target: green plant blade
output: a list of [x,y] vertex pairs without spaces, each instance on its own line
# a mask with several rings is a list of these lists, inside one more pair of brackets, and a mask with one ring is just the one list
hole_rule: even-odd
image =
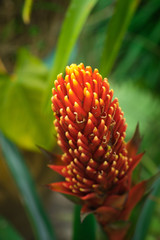
[[5,240],[23,240],[23,239],[20,235],[8,222],[9,221],[6,221],[1,215],[0,217],[0,239]]
[[139,1],[137,0],[118,0],[115,9],[114,13],[109,23],[108,27],[107,34],[104,46],[104,48],[101,60],[100,71],[103,76],[107,76],[109,75],[111,71],[117,56],[124,36],[131,19],[138,5]]
[[45,100],[46,98],[45,105],[47,112],[51,112],[50,102],[51,94],[51,90],[53,87],[53,82],[56,78],[59,73],[64,72],[65,67],[67,64],[72,50],[87,18],[92,9],[98,0],[72,0],[66,14],[61,31],[58,42],[56,50],[54,62],[48,80],[48,87],[46,93]]
[[13,75],[6,74],[0,75],[0,112],[2,113],[0,119],[0,128],[5,135],[19,146],[23,148],[36,151],[37,149],[35,145],[39,145],[49,149],[57,141],[53,136],[53,128],[49,128],[48,121],[45,116],[42,110],[43,101],[42,96],[46,87],[46,83],[45,81],[48,75],[47,69],[44,65],[40,60],[33,56],[25,49],[21,49],[18,55],[16,63],[16,67]]
[[15,145],[6,138],[4,136],[1,132],[0,135],[0,143],[1,149],[9,169],[13,177],[20,194],[23,203],[35,235],[35,239],[42,240],[54,240],[55,238],[51,224],[42,205],[42,204],[36,191],[34,182],[25,164],[25,162]]
[[83,222],[81,222],[80,217],[80,213],[81,207],[78,205],[76,205],[74,209],[74,213],[73,228],[73,235],[72,240],[79,240],[90,239],[95,240],[96,238],[96,224],[94,216],[91,214],[85,218]]
[[136,87],[133,83],[128,81],[124,79],[125,83],[121,84],[115,84],[111,83],[111,86],[114,90],[114,96],[119,98],[119,104],[123,111],[126,119],[126,123],[128,124],[126,135],[126,141],[128,141],[132,136],[135,130],[137,122],[139,122],[141,136],[144,136],[141,144],[141,148],[140,152],[145,150],[146,152],[141,162],[150,175],[143,178],[152,176],[158,171],[159,159],[159,149],[160,141],[159,137],[160,133],[160,122],[156,119],[160,119],[160,107],[159,109],[160,102],[158,98],[152,96],[149,91],[145,91],[144,89],[140,89]]
[[131,240],[140,240],[145,239],[148,233],[149,228],[151,221],[152,216],[156,203],[154,199],[156,197],[160,197],[160,179],[159,179],[152,185],[154,185],[154,189],[149,196],[144,205],[136,227],[133,239]]

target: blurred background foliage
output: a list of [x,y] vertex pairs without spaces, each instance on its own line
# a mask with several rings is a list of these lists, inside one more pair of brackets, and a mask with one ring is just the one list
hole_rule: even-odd
[[[0,130],[5,134],[1,136],[1,149],[2,153],[0,157],[0,199],[1,203],[0,234],[1,239],[9,239],[8,233],[16,235],[15,239],[22,239],[21,234],[26,239],[34,239],[32,231],[36,232],[35,219],[29,223],[23,209],[25,192],[17,186],[22,177],[28,183],[28,175],[32,174],[46,208],[55,227],[59,218],[61,224],[57,227],[64,230],[57,231],[58,239],[71,239],[71,232],[67,232],[67,221],[71,223],[71,211],[67,212],[67,219],[57,217],[63,214],[67,211],[64,207],[64,213],[60,213],[53,205],[56,205],[63,209],[63,204],[68,204],[62,198],[58,199],[41,185],[58,178],[52,172],[47,169],[44,157],[39,151],[37,145],[41,146],[55,153],[59,152],[56,142],[55,131],[52,125],[53,118],[50,106],[51,89],[58,73],[63,72],[66,65],[73,62],[78,63],[82,62],[86,65],[99,68],[103,77],[107,76],[124,112],[128,124],[127,135],[127,140],[130,139],[138,121],[140,126],[140,131],[143,137],[141,151],[146,151],[141,164],[135,172],[134,180],[146,179],[154,175],[160,167],[160,120],[160,97],[160,36],[159,32],[160,26],[160,0],[147,0],[143,1],[135,0],[49,0],[27,0],[23,2],[19,0],[2,0],[0,11],[0,113]],[[138,224],[133,227],[134,239],[158,240],[160,235],[159,223],[160,213],[159,209],[160,199],[159,182],[155,182],[154,192],[146,200],[132,215],[140,216]],[[22,154],[13,159],[18,172],[14,173],[14,168],[9,160],[13,153],[4,153],[8,145],[13,144],[13,149],[17,151],[15,143]],[[17,175],[21,169],[21,162],[26,162],[24,169],[30,168],[25,175]],[[33,207],[33,202],[38,203],[38,196],[36,192],[36,197],[29,207]],[[8,223],[6,219],[14,225],[20,234]],[[77,208],[73,217],[77,217]],[[73,228],[79,229],[75,223]],[[46,227],[43,231],[51,231]],[[74,234],[73,239],[78,239]],[[55,210],[57,216],[53,216]],[[68,209],[73,208],[70,204]]]

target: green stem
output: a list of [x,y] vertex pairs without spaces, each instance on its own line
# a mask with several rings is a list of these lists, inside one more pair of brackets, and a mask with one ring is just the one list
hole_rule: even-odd
[[81,207],[78,205],[76,205],[74,209],[73,229],[73,235],[72,240],[82,240],[87,239],[87,240],[91,239],[92,240],[96,240],[96,222],[94,216],[91,214],[85,218],[83,222],[81,222],[80,217],[80,213]]

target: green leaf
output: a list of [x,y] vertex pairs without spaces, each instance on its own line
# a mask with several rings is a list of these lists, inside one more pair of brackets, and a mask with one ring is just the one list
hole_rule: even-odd
[[48,122],[42,110],[43,94],[46,87],[45,81],[47,77],[47,70],[45,66],[41,62],[41,61],[34,57],[26,50],[22,50],[19,55],[18,58],[14,74],[10,76],[8,75],[0,75],[0,103],[0,112],[2,113],[0,119],[0,128],[5,134],[9,138],[13,141],[20,146],[24,148],[33,150],[37,150],[36,145],[44,146],[46,148],[50,148],[55,140],[52,135],[53,133],[53,129],[49,128]]
[[[133,44],[130,44],[124,58],[118,63],[118,65],[115,70],[114,75],[118,82],[119,78],[122,79],[125,75],[125,74],[133,65],[137,59],[141,51],[144,46],[143,42],[139,41],[139,39],[135,38],[132,43]],[[143,72],[141,71],[140,71],[141,73]],[[137,70],[139,70],[138,68]]]
[[100,71],[103,76],[105,76],[109,75],[111,71],[117,56],[123,39],[131,19],[138,5],[139,1],[137,0],[118,0],[116,5],[114,14],[109,23],[103,52],[101,60]]
[[0,143],[1,149],[9,169],[10,170],[15,182],[20,194],[21,199],[29,218],[31,225],[35,235],[35,239],[42,240],[54,240],[55,238],[51,224],[47,216],[42,204],[36,191],[34,182],[25,164],[25,162],[15,145],[11,142],[5,138],[3,134],[0,134]]
[[126,135],[126,140],[129,140],[132,136],[135,130],[137,123],[139,122],[140,129],[140,133],[143,138],[142,140],[140,152],[145,150],[146,152],[143,157],[141,162],[145,168],[150,174],[145,177],[149,177],[154,174],[158,171],[159,157],[159,149],[160,141],[159,137],[160,133],[160,124],[159,120],[160,116],[160,107],[159,109],[160,102],[158,98],[152,96],[150,92],[143,89],[136,87],[130,82],[126,80],[123,84],[119,84],[111,83],[111,87],[113,88],[114,92],[114,97],[118,97],[120,107],[124,113],[124,117],[126,118],[126,122],[128,125]]
[[148,233],[149,228],[151,221],[152,216],[156,203],[155,199],[153,198],[160,197],[160,179],[153,184],[154,188],[154,189],[149,196],[146,201],[141,212],[141,214],[137,223],[137,224],[134,235],[133,240],[140,240],[145,239]]
[[[150,30],[147,29],[150,34],[148,39],[148,34],[144,30],[138,33],[134,33],[135,29],[134,27],[131,34],[130,32],[128,47],[127,44],[127,40],[123,45],[122,51],[123,53],[125,47],[125,55],[119,57],[120,61],[118,63],[114,72],[114,76],[118,81],[123,80],[125,75],[131,76],[132,74],[132,81],[135,79],[145,79],[142,81],[144,81],[151,87],[155,85],[158,77],[159,71],[158,65],[159,63],[158,58],[155,58],[157,54],[159,58],[159,52],[158,44],[155,43],[159,41],[159,33],[158,29],[160,28],[160,22],[156,22],[158,23]],[[144,14],[142,14],[141,20],[140,23],[142,23],[144,19]],[[145,23],[143,29],[149,24]],[[148,1],[149,8],[151,7],[149,2]],[[139,13],[143,13],[144,9],[143,10]],[[149,12],[150,13],[149,9],[148,10],[148,14]],[[152,78],[152,81],[149,80]],[[139,23],[138,28],[140,25]]]
[[98,224],[97,223],[97,228],[96,233],[97,231],[96,236],[96,240],[109,240],[107,235],[106,234],[103,230],[101,226]]
[[160,178],[160,172],[159,170],[156,174],[149,179],[147,180],[146,193],[150,192],[154,187],[155,189],[155,185],[158,183],[156,183]]
[[153,16],[159,8],[160,6],[160,2],[156,0],[148,1],[150,0],[146,1],[145,1],[143,5],[141,6],[139,10],[134,17],[132,22],[131,25],[134,29],[137,28],[135,29],[140,29],[142,26],[142,28],[147,25],[147,24],[153,20],[154,22]]
[[30,22],[30,17],[32,8],[33,0],[25,0],[23,8],[22,16],[24,23],[29,24]]
[[154,98],[153,100],[153,96],[150,93],[149,91],[146,91],[137,87],[136,87],[130,82],[125,81],[125,83],[121,84],[116,84],[112,82],[110,84],[114,91],[114,97],[118,97],[120,107],[121,107],[127,122],[128,126],[127,131],[127,135],[132,136],[135,130],[137,123],[138,122],[139,122],[140,128],[140,132],[142,135],[147,134],[149,130],[149,126],[152,127],[151,122],[153,118],[157,116],[157,117],[160,116],[160,111],[159,107],[158,107],[160,103],[158,99]]
[[53,64],[48,80],[48,87],[46,93],[46,104],[45,102],[46,108],[48,113],[51,113],[50,107],[51,103],[50,99],[51,97],[51,90],[53,87],[53,82],[56,78],[58,74],[62,72],[63,74],[66,65],[67,65],[71,52],[75,44],[85,22],[88,16],[92,9],[95,5],[98,0],[72,0],[66,14],[61,31],[58,42],[56,50],[55,57]]
[[79,240],[90,239],[95,240],[96,238],[96,224],[94,216],[91,214],[86,217],[83,222],[81,222],[80,217],[80,213],[81,207],[78,205],[76,205],[74,211],[73,228],[73,235],[72,240]]
[[21,240],[23,239],[19,234],[4,218],[0,216],[0,239],[5,240]]
[[16,77],[17,81],[23,83],[28,86],[32,86],[38,87],[39,84],[41,88],[45,88],[46,86],[46,80],[48,76],[48,70],[46,67],[40,59],[34,56],[26,49],[25,48],[21,48],[18,53],[16,61],[16,64],[14,72],[13,77]]

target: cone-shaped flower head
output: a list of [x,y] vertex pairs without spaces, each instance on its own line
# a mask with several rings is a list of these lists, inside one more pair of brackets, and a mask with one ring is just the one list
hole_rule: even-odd
[[60,174],[65,178],[63,182],[55,183],[50,184],[51,189],[67,194],[75,196],[82,200],[83,211],[98,210],[102,206],[110,206],[111,201],[114,205],[115,196],[122,196],[122,206],[126,199],[126,195],[129,191],[131,186],[131,174],[133,169],[139,161],[142,155],[136,155],[138,144],[134,144],[136,137],[128,143],[125,142],[125,138],[127,125],[125,122],[124,114],[119,106],[118,99],[113,97],[113,91],[109,86],[107,78],[103,79],[96,68],[92,72],[92,68],[88,66],[72,64],[66,68],[66,74],[64,79],[60,73],[54,83],[56,87],[52,89],[53,96],[52,99],[52,108],[56,118],[54,124],[57,131],[58,143],[64,152],[61,158],[61,165],[50,165],[51,168]]

